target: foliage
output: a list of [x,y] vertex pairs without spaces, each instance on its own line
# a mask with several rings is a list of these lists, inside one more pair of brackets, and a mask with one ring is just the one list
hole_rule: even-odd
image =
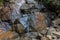
[[0,0],[0,5],[3,4],[3,0]]
[[3,0],[0,0],[0,2],[3,2]]

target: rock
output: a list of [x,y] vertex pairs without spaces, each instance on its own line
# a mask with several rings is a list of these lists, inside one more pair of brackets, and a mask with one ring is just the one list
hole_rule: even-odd
[[23,4],[20,9],[29,9],[35,5],[33,4]]
[[51,35],[47,35],[47,37],[51,40],[52,39]]
[[34,40],[38,40],[36,39],[31,39]]
[[4,31],[8,31],[11,30],[11,25],[10,27],[9,23],[5,22],[1,22],[0,25],[0,29]]
[[58,37],[60,37],[60,30],[58,33],[57,31],[52,33]]
[[33,40],[27,35],[23,36],[19,39],[22,40]]
[[25,34],[32,38],[34,38],[38,36],[39,34],[36,32],[32,32]]
[[5,32],[5,33],[0,35],[0,40],[16,40],[14,39],[18,38],[18,34],[15,32],[7,31],[9,32]]
[[6,32],[6,29],[2,28],[0,28],[0,34],[2,34]]
[[29,40],[27,39],[32,40],[37,40],[41,39],[42,36],[38,34],[40,33],[37,32],[30,32],[25,34],[19,39],[24,40]]
[[47,35],[47,37],[51,40],[57,40],[57,37],[53,35]]
[[23,14],[22,16],[24,17],[21,17],[19,21],[20,21],[20,22],[23,26],[24,30],[25,28],[27,33],[28,32],[30,31],[30,26],[29,28],[30,22],[29,24],[30,15],[28,14]]
[[48,34],[51,35],[52,35],[52,33],[56,31],[55,28],[51,27],[48,29]]
[[56,27],[60,28],[60,19],[57,19],[52,21],[55,27]]
[[41,40],[51,40],[47,37],[42,37]]
[[40,33],[44,34],[45,36],[48,30],[46,28],[44,31],[43,29]]
[[11,25],[10,27],[9,23],[0,21],[0,34],[2,34],[6,32],[11,30]]
[[25,33],[25,30],[23,26],[21,26],[23,25],[19,23],[17,24],[13,24],[12,27],[12,31],[15,31],[21,34]]
[[10,0],[15,4],[12,4],[11,3],[12,7],[10,6],[12,10],[11,19],[13,23],[15,20],[15,19],[19,19],[21,16],[20,12],[20,8],[24,3],[25,5],[25,0]]
[[10,8],[8,7],[6,7],[2,9],[4,13],[8,13],[10,10]]
[[3,7],[3,3],[0,2],[0,9],[4,8]]
[[10,1],[11,0],[3,0],[4,7],[9,7]]
[[12,32],[9,37],[8,39],[11,40],[13,39],[14,40],[19,37],[17,33],[16,32]]
[[9,7],[4,7],[6,8],[3,8],[0,15],[1,15],[1,19],[4,21],[5,20],[10,20],[11,18],[11,11]]
[[28,4],[29,3],[32,4],[30,3],[35,3],[35,0],[26,0]]
[[23,24],[17,24],[17,31],[22,34],[23,32],[24,34],[25,30],[23,26],[21,25]]
[[60,38],[58,39],[59,40],[60,40]]
[[47,25],[46,24],[44,13],[40,12],[36,12],[35,15],[35,21],[34,19],[35,23],[34,21],[35,26],[33,26],[37,31],[41,31],[45,29],[46,29]]
[[47,37],[51,40],[57,40],[57,38],[60,38],[60,33],[59,28],[50,27],[48,30],[48,31],[47,35],[48,33]]

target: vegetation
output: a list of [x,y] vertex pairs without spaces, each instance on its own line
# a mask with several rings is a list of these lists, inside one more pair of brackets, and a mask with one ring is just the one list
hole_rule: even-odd
[[2,5],[3,1],[4,0],[0,0],[0,5]]
[[3,2],[3,0],[0,0],[0,2]]

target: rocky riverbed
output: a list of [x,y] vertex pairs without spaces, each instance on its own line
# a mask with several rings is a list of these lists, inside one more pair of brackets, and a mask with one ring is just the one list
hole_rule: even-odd
[[4,1],[8,3],[9,4],[5,4],[5,6],[3,5],[0,6],[0,40],[60,40],[60,20],[59,14],[58,12],[58,16],[57,13],[54,12],[47,9],[46,6],[41,3],[38,3],[38,1],[32,0],[11,0],[8,2],[7,1],[9,0]]

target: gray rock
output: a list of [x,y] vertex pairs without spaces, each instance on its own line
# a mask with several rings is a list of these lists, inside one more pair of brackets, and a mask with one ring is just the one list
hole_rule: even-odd
[[55,27],[60,28],[60,19],[57,19],[52,21]]
[[35,0],[26,0],[28,4],[29,3],[35,3]]
[[11,30],[11,25],[10,27],[9,23],[5,22],[1,22],[0,25],[0,29],[4,30],[2,31],[7,31]]

